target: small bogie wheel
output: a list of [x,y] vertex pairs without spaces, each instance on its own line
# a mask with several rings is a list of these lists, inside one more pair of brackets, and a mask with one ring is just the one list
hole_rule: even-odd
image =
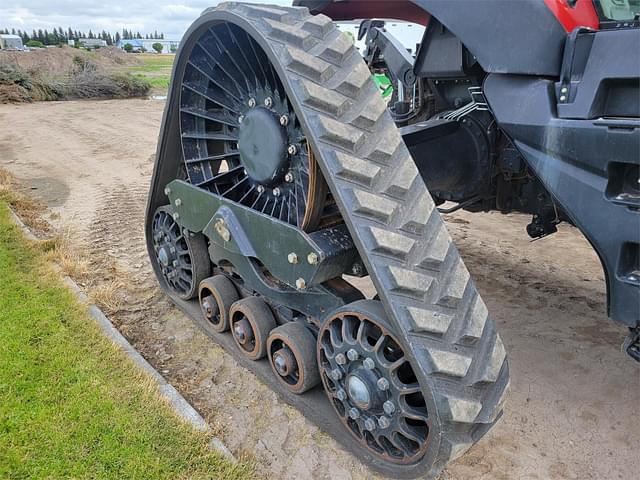
[[324,321],[318,335],[318,364],[323,384],[330,401],[342,421],[356,440],[378,458],[398,464],[412,464],[418,462],[425,454],[429,441],[430,421],[423,392],[410,363],[388,323],[381,302],[372,300],[363,300],[340,308]]
[[267,339],[270,333],[276,326],[276,321],[268,305],[258,297],[253,296],[239,300],[232,305],[229,315],[231,329],[235,342],[243,353],[252,360],[258,360],[264,357],[267,351]]
[[233,282],[223,275],[217,275],[212,277],[207,278],[200,283],[199,290],[199,302],[203,316],[208,321],[207,325],[211,327],[216,332],[221,333],[230,329],[229,314],[231,306],[240,298]]
[[278,327],[271,332],[267,341],[267,347],[268,357],[273,371],[277,378],[287,389],[296,394],[302,394],[320,383],[320,375],[317,367],[316,352],[316,339],[312,332],[300,322],[290,322]]
[[200,233],[189,232],[181,228],[175,220],[169,207],[160,207],[155,211],[152,223],[152,236],[156,267],[171,291],[183,300],[190,300],[198,294],[198,285],[202,280],[210,275],[211,265],[205,237]]

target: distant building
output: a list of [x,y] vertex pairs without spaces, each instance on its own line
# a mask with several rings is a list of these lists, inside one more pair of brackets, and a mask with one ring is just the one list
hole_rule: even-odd
[[154,39],[122,39],[117,42],[116,46],[119,48],[124,49],[126,44],[131,44],[133,52],[141,52],[145,51],[153,53],[155,52],[152,44],[159,43],[164,47],[160,53],[175,53],[179,47],[180,41],[178,40]]
[[108,43],[104,40],[100,39],[79,38],[78,40],[78,44],[82,47],[89,49],[93,49],[97,48],[106,47]]
[[13,50],[23,50],[24,48],[21,37],[17,35],[5,34],[0,34],[0,49]]

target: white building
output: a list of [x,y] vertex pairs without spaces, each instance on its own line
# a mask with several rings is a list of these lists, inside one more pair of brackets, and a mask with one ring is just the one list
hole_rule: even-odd
[[15,50],[23,50],[24,48],[21,37],[17,35],[5,34],[0,34],[0,49]]
[[78,40],[78,44],[82,47],[86,48],[87,49],[93,49],[97,48],[106,47],[107,46],[107,42],[105,40],[92,38],[94,39],[84,38],[79,38]]
[[161,53],[175,53],[179,47],[180,41],[178,40],[156,39],[122,39],[117,42],[117,47],[124,49],[125,44],[130,44],[132,47],[134,52],[140,52],[144,51],[154,53],[156,50],[152,47],[156,42],[163,46]]

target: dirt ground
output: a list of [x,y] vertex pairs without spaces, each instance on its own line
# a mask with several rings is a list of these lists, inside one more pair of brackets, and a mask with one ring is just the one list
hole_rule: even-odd
[[[92,283],[121,279],[127,286],[119,292],[124,305],[111,316],[121,331],[152,364],[194,404],[236,454],[247,454],[256,460],[261,477],[297,479],[348,479],[375,478],[374,474],[248,372],[244,370],[163,297],[152,274],[143,243],[143,223],[145,202],[164,102],[148,100],[93,101],[0,106],[0,166],[14,174],[26,190],[49,205],[45,215],[58,230],[70,229],[75,247],[87,250],[92,261]],[[497,322],[509,354],[512,386],[503,419],[483,440],[445,470],[441,479],[636,479],[639,470],[640,418],[637,411],[640,391],[640,368],[619,351],[626,330],[606,320],[604,277],[595,253],[576,229],[563,225],[557,235],[531,243],[524,230],[528,217],[461,213],[447,216],[449,227],[488,307]]]

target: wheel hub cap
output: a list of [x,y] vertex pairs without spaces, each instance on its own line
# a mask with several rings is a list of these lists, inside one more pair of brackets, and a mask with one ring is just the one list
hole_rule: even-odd
[[160,262],[163,266],[167,267],[170,265],[171,261],[171,255],[167,247],[165,246],[160,249],[158,253],[158,258]]
[[358,376],[354,375],[350,375],[347,380],[347,390],[350,400],[358,407],[365,410],[371,407],[371,391],[365,382]]
[[265,108],[260,107],[251,110],[246,114],[240,125],[238,147],[241,162],[249,177],[260,184],[269,185],[275,185],[281,181],[287,166],[287,139],[284,130],[275,114]]

